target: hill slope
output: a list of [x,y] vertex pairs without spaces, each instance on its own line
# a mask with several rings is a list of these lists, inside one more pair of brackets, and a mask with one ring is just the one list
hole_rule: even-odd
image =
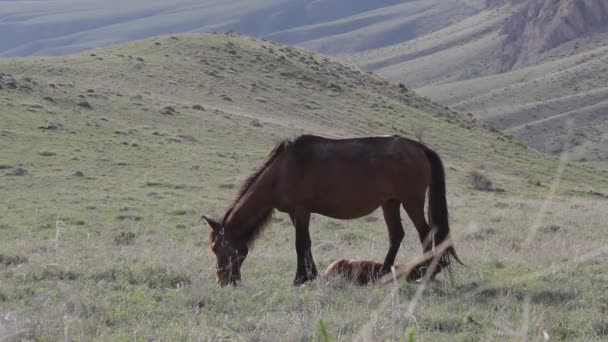
[[[606,118],[606,90],[605,85],[608,78],[608,71],[605,67],[608,57],[607,48],[599,48],[592,51],[535,66],[519,69],[508,73],[420,88],[420,92],[456,109],[472,111],[485,121],[493,123],[496,127],[521,139],[531,146],[539,150],[558,155],[566,149],[574,153],[576,162],[586,162],[606,169],[608,157],[608,148]],[[573,123],[572,131],[569,127],[569,121]]]
[[[571,145],[577,161],[608,169],[604,121],[605,102],[598,100],[596,89],[604,87],[607,71],[602,67],[607,39],[607,7],[602,0],[571,1],[525,0],[438,0],[384,1],[266,0],[248,1],[246,6],[236,0],[191,2],[134,1],[118,6],[101,5],[91,0],[76,2],[55,0],[43,2],[4,1],[0,9],[0,30],[4,38],[0,43],[0,56],[63,54],[164,33],[191,31],[233,30],[301,46],[338,57],[365,70],[372,70],[389,79],[402,81],[445,104],[457,106],[457,110],[473,112],[480,119],[498,126],[534,148],[557,156],[564,147],[565,122],[576,117]],[[550,75],[534,78],[534,92],[529,92],[522,75],[538,74],[549,69]],[[480,90],[472,95],[466,89],[475,79],[479,78]],[[504,106],[517,101],[518,106]]]
[[[143,139],[155,145],[167,141],[160,135],[149,135],[155,128],[176,125],[183,133],[200,141],[205,133],[192,131],[202,121],[221,132],[236,130],[248,135],[256,131],[285,131],[282,135],[270,134],[265,145],[282,136],[308,131],[338,136],[403,133],[412,136],[422,133],[425,140],[439,147],[445,147],[447,160],[460,158],[463,165],[482,160],[507,174],[519,172],[505,167],[500,158],[484,157],[491,151],[471,145],[503,144],[514,147],[519,146],[468,117],[449,110],[415,94],[406,88],[344,66],[308,52],[268,42],[258,43],[234,36],[230,38],[243,41],[238,47],[220,34],[201,41],[196,35],[143,41],[69,57],[1,60],[3,73],[0,83],[4,87],[0,100],[5,110],[5,131],[29,123],[29,130],[50,139],[62,139],[81,129],[102,134],[121,128],[125,131],[113,137],[127,141]],[[514,159],[525,164],[538,157],[533,153],[521,153],[514,150]],[[552,161],[547,159],[547,173],[551,174]],[[141,127],[129,132],[130,123]],[[41,129],[51,124],[61,129]],[[194,105],[202,105],[205,110],[193,109]],[[120,112],[128,112],[129,116],[120,116]],[[118,118],[107,118],[115,112]]]
[[[602,309],[606,269],[603,224],[608,217],[596,208],[607,200],[608,176],[591,169],[567,166],[560,174],[559,163],[396,85],[303,50],[235,35],[193,34],[149,39],[65,57],[1,59],[2,85],[0,92],[0,233],[0,314],[0,334],[17,339],[42,340],[201,339],[312,340],[318,318],[327,321],[329,333],[341,339],[398,339],[404,335],[414,309],[420,338],[435,340],[499,335],[498,323],[519,324],[522,307],[529,304],[532,333],[547,331],[557,338],[591,340],[605,337],[605,322],[592,314]],[[443,276],[426,290],[420,306],[411,300],[420,288],[417,284],[362,288],[322,278],[307,287],[293,288],[290,281],[295,267],[293,228],[285,214],[278,214],[245,263],[242,287],[222,289],[214,284],[214,259],[205,249],[201,213],[219,215],[236,192],[236,188],[278,140],[307,132],[337,137],[398,133],[413,137],[420,134],[445,160],[453,232],[459,254],[471,267],[455,269],[453,286]],[[379,211],[362,220],[338,221],[315,216],[311,223],[315,254],[320,269],[339,257],[381,260],[386,251],[385,229]],[[419,239],[403,215],[408,238],[401,248],[399,263],[419,254]],[[492,187],[482,180],[483,192],[472,187],[468,174],[474,170],[492,180]],[[360,330],[370,319],[374,328]]]

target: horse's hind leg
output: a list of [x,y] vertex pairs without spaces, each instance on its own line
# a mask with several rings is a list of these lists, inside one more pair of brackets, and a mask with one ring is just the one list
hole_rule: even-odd
[[296,241],[297,263],[297,269],[294,281],[294,285],[300,285],[308,281],[311,281],[315,279],[318,274],[311,250],[311,242],[309,230],[310,212],[305,213],[290,213],[290,218],[296,229]]
[[[422,195],[417,198],[413,198],[408,201],[404,202],[403,206],[418,232],[420,241],[425,255],[432,252],[433,247],[433,243],[431,234],[431,230],[426,220],[424,213],[424,207],[425,197],[423,192]],[[422,277],[425,271],[431,263],[430,260],[422,263],[416,266],[407,279],[416,280]],[[437,274],[440,269],[438,268],[432,271]]]
[[400,202],[396,200],[390,200],[382,205],[384,217],[388,229],[390,246],[380,272],[383,274],[390,272],[391,268],[393,265],[401,243],[405,234],[401,223],[400,212]]
[[422,244],[424,254],[432,250],[432,243],[430,233],[431,231],[424,214],[424,196],[422,196],[420,200],[408,202],[404,202],[403,206],[418,232],[421,244]]

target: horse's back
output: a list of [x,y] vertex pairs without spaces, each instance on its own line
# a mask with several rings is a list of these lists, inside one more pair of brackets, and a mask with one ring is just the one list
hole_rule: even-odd
[[297,203],[310,208],[315,212],[335,218],[346,219],[367,215],[389,199],[404,199],[414,192],[424,192],[430,181],[430,167],[421,144],[400,136],[385,136],[347,139],[332,139],[310,135],[306,135],[290,141],[281,165],[277,170],[280,179],[278,190],[288,209]]
[[349,175],[363,177],[369,180],[379,177],[415,177],[429,172],[429,164],[422,144],[418,142],[397,135],[342,139],[334,139],[311,135],[302,135],[291,142],[289,150],[290,161],[297,169],[306,173],[315,172],[322,172],[325,177]]

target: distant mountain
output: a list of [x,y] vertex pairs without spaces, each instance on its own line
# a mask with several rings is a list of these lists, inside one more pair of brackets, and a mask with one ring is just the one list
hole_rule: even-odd
[[[164,1],[158,0],[103,1],[81,0],[13,1],[0,1],[0,56],[59,55],[160,34],[190,31],[233,30],[302,47],[333,56],[345,62],[415,88],[422,94],[493,124],[539,150],[557,155],[566,150],[573,152],[573,160],[608,168],[608,100],[608,7],[607,0],[247,0]],[[569,123],[573,119],[574,124],[571,134]]]
[[270,11],[272,4],[279,4],[283,1],[254,1],[256,5],[242,5],[239,1],[229,0],[195,2],[182,0],[170,1],[153,0],[107,1],[84,0],[12,1],[0,1],[0,56],[55,55],[59,55],[151,36],[164,33],[174,33],[186,31],[220,29],[227,26],[238,24],[240,20],[260,10]]
[[265,36],[288,44],[302,44],[326,53],[350,52],[390,45],[448,25],[453,21],[470,15],[483,7],[483,0],[375,0],[249,0],[245,2],[238,0],[209,0],[193,2],[188,0],[163,1],[159,0],[104,1],[82,0],[76,2],[67,0],[29,1],[0,1],[0,56],[59,55],[161,34],[193,31],[234,30],[256,36]]

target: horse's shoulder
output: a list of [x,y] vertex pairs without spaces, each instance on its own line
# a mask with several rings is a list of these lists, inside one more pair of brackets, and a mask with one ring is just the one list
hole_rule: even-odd
[[308,153],[314,149],[314,146],[320,143],[332,141],[330,139],[319,136],[309,134],[305,134],[297,137],[289,141],[287,145],[292,152],[301,153],[307,152]]
[[291,144],[295,145],[299,145],[312,143],[325,140],[329,140],[330,139],[326,138],[320,136],[309,134],[303,134],[298,136],[291,140]]

